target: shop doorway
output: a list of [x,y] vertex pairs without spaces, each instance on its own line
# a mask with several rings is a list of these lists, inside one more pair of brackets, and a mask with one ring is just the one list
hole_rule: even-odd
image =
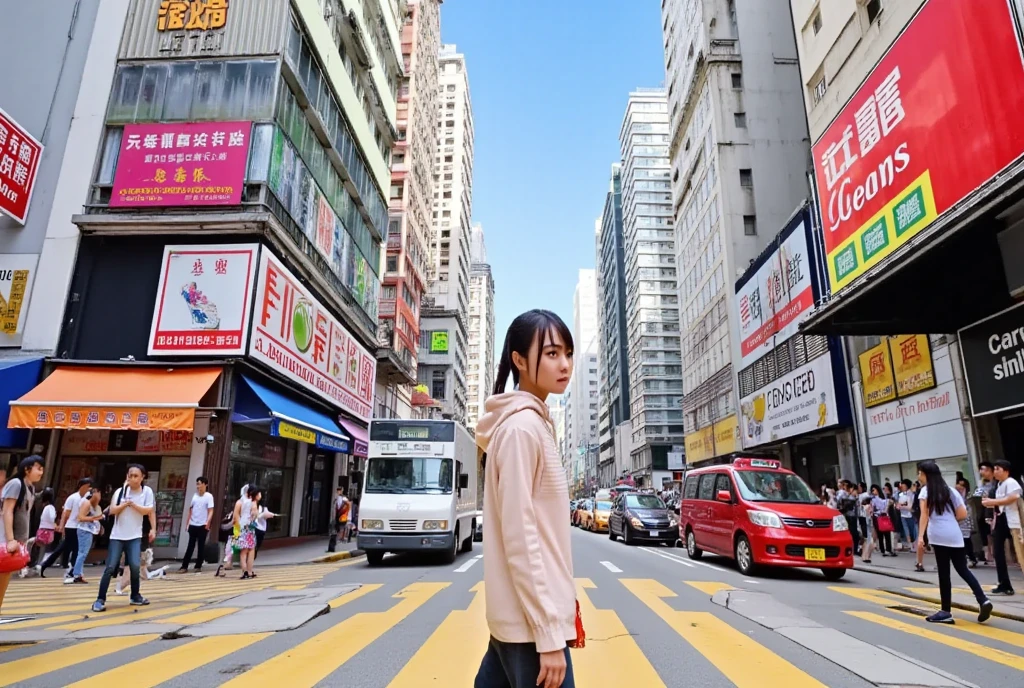
[[328,454],[324,452],[312,451],[307,455],[306,480],[302,518],[302,534],[313,535],[328,534],[331,521],[330,507],[333,502],[334,490],[331,482],[333,474],[333,454]]
[[1013,466],[1011,474],[1019,480],[1024,473],[1024,414],[1017,414],[999,419],[999,429],[1002,443],[1003,453],[1002,457],[1009,461]]

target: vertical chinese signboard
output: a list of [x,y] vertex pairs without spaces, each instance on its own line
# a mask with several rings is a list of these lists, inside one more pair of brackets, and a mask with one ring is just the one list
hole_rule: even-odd
[[1024,109],[1024,72],[1015,29],[1007,1],[965,2],[958,0],[928,0],[813,148],[829,280],[834,293],[845,288],[929,226],[938,217],[980,187],[1024,152],[1024,127],[1020,127],[1020,114]]
[[890,356],[888,344],[884,341],[880,344],[859,354],[859,365],[863,386],[865,406],[869,408],[896,399],[896,386]]
[[23,225],[26,220],[44,146],[19,125],[7,113],[0,109],[0,211]]
[[36,273],[38,254],[0,254],[0,347],[16,347],[21,345],[23,334],[23,323],[28,310],[28,303]]
[[367,421],[371,418],[376,364],[376,359],[350,334],[270,251],[263,250],[261,256],[257,277],[255,304],[248,355],[292,379],[326,400]]
[[153,355],[244,355],[246,351],[252,295],[259,249],[259,244],[237,244],[233,245],[165,246],[161,275],[152,323],[148,354]]
[[901,335],[889,338],[888,342],[896,385],[896,392],[899,397],[906,397],[935,387],[937,383],[935,377],[929,339],[927,335]]
[[252,122],[206,122],[201,123],[149,124],[129,124],[124,128],[110,202],[110,207],[152,207],[218,205],[236,205],[240,203],[245,177]]

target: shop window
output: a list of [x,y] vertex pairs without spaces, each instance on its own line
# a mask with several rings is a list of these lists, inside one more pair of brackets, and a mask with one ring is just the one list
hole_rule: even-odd
[[183,121],[188,120],[191,108],[194,84],[196,62],[181,62],[170,65],[169,81],[161,119],[167,121]]
[[115,122],[129,122],[134,120],[141,87],[143,69],[142,65],[131,65],[118,68],[115,76],[114,85],[108,111],[108,121]]

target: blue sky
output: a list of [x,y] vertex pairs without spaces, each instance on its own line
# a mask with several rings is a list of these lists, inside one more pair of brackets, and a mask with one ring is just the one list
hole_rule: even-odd
[[600,215],[609,181],[610,165],[619,159],[618,134],[628,94],[633,88],[663,86],[664,70],[659,3],[654,0],[595,0],[586,4],[557,0],[444,0],[441,14],[442,42],[455,43],[466,57],[475,124],[473,219],[483,225],[496,286],[496,356],[510,322],[517,314],[534,307],[551,308],[571,325],[573,293],[579,268],[595,267],[594,220]]

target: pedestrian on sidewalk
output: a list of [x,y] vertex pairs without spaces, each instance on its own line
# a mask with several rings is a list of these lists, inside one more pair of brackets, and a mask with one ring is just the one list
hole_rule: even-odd
[[208,485],[208,479],[203,476],[199,476],[196,481],[196,491],[191,500],[188,517],[188,542],[185,555],[178,572],[186,574],[194,549],[197,549],[194,573],[201,573],[203,563],[206,540],[210,530],[214,514],[215,505],[213,496],[207,491]]
[[258,553],[264,540],[268,526],[266,519],[277,518],[278,514],[271,512],[262,505],[262,493],[260,493],[255,526],[256,545],[254,550],[253,557],[254,561],[258,557]]
[[892,546],[892,532],[893,528],[891,519],[888,514],[890,501],[883,496],[882,489],[875,483],[871,488],[871,503],[873,518],[873,525],[878,536],[879,550],[883,557],[895,555]]
[[[55,497],[52,489],[47,487],[38,495],[38,499],[43,506],[40,515],[40,521],[35,536],[29,565],[34,567],[37,561],[42,561],[46,554],[47,547],[54,542],[56,525],[56,510],[53,504]],[[27,571],[23,570],[20,577],[27,576]]]
[[260,489],[255,486],[249,485],[245,498],[239,500],[236,504],[234,512],[234,522],[236,526],[235,547],[240,550],[240,565],[243,572],[242,580],[256,577],[253,572],[254,552],[256,544],[255,527],[254,523],[257,513],[257,498],[260,494]]
[[65,569],[65,583],[70,584],[73,580],[71,569],[77,559],[78,540],[77,536],[78,516],[81,501],[92,486],[92,478],[83,476],[78,482],[77,491],[70,494],[64,502],[60,523],[55,528],[56,533],[61,534],[63,539],[60,546],[49,555],[36,569],[40,577],[45,577],[45,570],[51,566],[60,558]]
[[872,500],[871,494],[863,493],[858,496],[860,503],[861,513],[863,513],[866,524],[866,528],[862,545],[861,554],[862,562],[868,564],[872,563],[871,556],[874,550],[878,536],[874,524]]
[[101,494],[99,488],[88,491],[81,501],[79,506],[77,534],[78,541],[77,555],[72,572],[72,581],[77,584],[85,584],[83,568],[93,544],[94,540],[101,532],[101,523],[105,518],[99,505]]
[[916,552],[916,544],[918,537],[918,533],[917,522],[914,517],[913,506],[915,496],[912,490],[912,484],[907,478],[898,483],[901,489],[898,495],[898,504],[900,520],[903,526],[903,530],[906,537],[906,543],[911,552]]
[[[31,514],[35,497],[34,485],[44,476],[44,460],[39,455],[30,455],[19,463],[14,477],[6,481],[0,493],[0,546],[4,547],[7,556],[16,557],[29,546]],[[0,607],[1,609],[12,572],[0,573]],[[15,570],[19,570],[25,565],[23,560]]]
[[860,549],[860,537],[858,529],[856,487],[848,480],[844,479],[840,481],[838,490],[835,497],[836,501],[836,507],[843,515],[848,525],[848,529],[851,535],[855,554],[859,553]]
[[994,508],[996,516],[995,525],[993,529],[993,552],[997,568],[998,584],[991,592],[995,594],[1013,595],[1014,591],[1008,572],[1006,560],[1006,541],[1012,541],[1018,564],[1024,572],[1024,540],[1022,540],[1022,525],[1020,501],[1022,496],[1022,488],[1019,482],[1011,476],[1012,464],[1005,459],[994,462],[993,473],[998,483],[994,498],[982,498],[982,506]]
[[[517,317],[508,329],[494,387],[476,431],[477,442],[488,457],[485,464],[484,523],[485,532],[484,575],[487,620],[491,638],[475,679],[475,688],[575,687],[569,649],[582,641],[582,627],[578,619],[569,527],[563,515],[569,499],[568,484],[556,449],[555,432],[545,400],[551,394],[564,393],[573,370],[573,343],[570,331],[558,316],[548,311],[532,310]],[[515,391],[504,392],[510,375]]]
[[941,610],[928,617],[927,621],[934,623],[955,624],[951,609],[952,586],[950,572],[951,565],[972,590],[980,607],[978,622],[983,623],[990,617],[993,606],[968,566],[962,533],[958,524],[968,517],[966,504],[958,491],[949,489],[935,461],[925,461],[918,464],[919,479],[924,485],[920,494],[921,514],[919,549],[923,547],[923,534],[927,533],[935,555],[940,587]]
[[107,561],[100,583],[97,598],[92,607],[93,612],[106,611],[105,602],[111,579],[116,575],[122,554],[130,571],[131,595],[130,604],[136,606],[146,606],[150,602],[140,594],[140,563],[144,521],[155,511],[155,500],[151,488],[143,484],[145,470],[141,465],[131,464],[128,470],[125,483],[113,493],[108,512],[114,519],[109,539]]
[[994,479],[994,465],[988,461],[982,461],[979,465],[979,471],[981,482],[974,492],[975,505],[978,510],[978,524],[979,534],[982,541],[984,554],[984,563],[994,562],[994,550],[992,546],[992,531],[995,521],[995,513],[994,508],[983,506],[982,501],[986,498],[994,498],[999,483]]
[[[971,512],[970,507],[968,505],[966,517],[958,523],[964,540],[964,545],[966,557],[970,562],[970,568],[975,568],[979,562],[973,546],[974,521]],[[969,483],[965,477],[961,476],[957,478],[956,489],[966,504],[970,489]]]

